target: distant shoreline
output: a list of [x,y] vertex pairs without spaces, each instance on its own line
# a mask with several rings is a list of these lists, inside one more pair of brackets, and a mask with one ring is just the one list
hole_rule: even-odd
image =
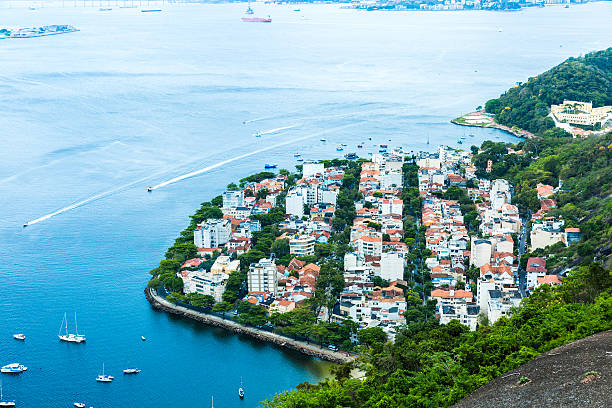
[[455,125],[471,127],[492,128],[500,130],[520,138],[535,138],[534,134],[523,129],[513,127],[513,128],[497,123],[492,116],[488,114],[483,110],[469,113],[449,121]]
[[0,39],[16,39],[31,38],[55,35],[71,33],[81,31],[75,27],[69,26],[63,26],[53,25],[51,26],[45,26],[30,28],[25,28],[13,30],[4,29],[0,29]]
[[145,291],[145,296],[153,308],[194,320],[207,325],[224,329],[237,334],[243,334],[264,342],[271,343],[277,346],[299,352],[306,355],[339,364],[347,363],[352,361],[356,358],[344,352],[336,352],[317,345],[296,340],[274,333],[245,326],[228,319],[224,319],[213,315],[198,312],[172,303],[159,296],[154,289],[148,288]]

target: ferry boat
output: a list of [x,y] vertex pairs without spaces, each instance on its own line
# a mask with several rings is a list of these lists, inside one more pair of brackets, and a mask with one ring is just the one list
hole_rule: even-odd
[[127,368],[129,369],[124,369],[123,372],[125,374],[138,374],[141,370],[137,368]]
[[24,334],[20,333],[16,334],[14,334],[13,337],[14,339],[23,341],[27,338],[26,337]]
[[267,169],[273,169],[277,168],[277,165],[275,164],[265,164],[264,168]]
[[0,407],[15,407],[15,401],[13,400],[4,400],[3,397],[2,383],[0,381]]
[[267,18],[253,17],[243,17],[240,19],[244,22],[253,22],[270,23],[273,21],[269,15]]
[[110,375],[105,375],[104,372],[104,362],[103,365],[102,374],[101,374],[96,377],[96,381],[98,382],[102,382],[109,383],[113,381],[114,377]]
[[27,371],[27,367],[21,364],[17,363],[11,363],[0,368],[0,372],[3,373],[14,374],[21,373],[25,371]]

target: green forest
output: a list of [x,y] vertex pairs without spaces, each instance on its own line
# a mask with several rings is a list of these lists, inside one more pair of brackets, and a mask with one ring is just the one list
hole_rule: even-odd
[[566,132],[559,128],[555,128],[553,120],[547,116],[549,112],[550,105],[562,103],[564,99],[577,101],[592,102],[594,107],[612,105],[612,47],[608,49],[587,54],[583,57],[571,58],[538,76],[530,78],[525,83],[521,83],[507,91],[498,98],[489,100],[485,105],[486,111],[495,115],[495,120],[499,123],[511,127],[515,126],[541,136],[561,136]]

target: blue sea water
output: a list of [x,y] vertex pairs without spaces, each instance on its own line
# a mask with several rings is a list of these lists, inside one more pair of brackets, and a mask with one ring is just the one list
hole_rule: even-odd
[[[363,157],[382,143],[410,150],[432,149],[440,143],[455,146],[460,136],[471,133],[464,148],[487,139],[517,141],[500,131],[452,126],[449,120],[571,56],[612,45],[611,3],[597,3],[569,8],[549,7],[512,13],[466,12],[362,12],[331,5],[300,5],[301,12],[292,12],[293,6],[255,5],[256,15],[272,15],[273,24],[242,24],[243,4],[163,6],[162,13],[141,13],[136,9],[118,9],[41,7],[32,12],[23,7],[0,9],[2,26],[24,27],[51,24],[72,24],[82,31],[66,35],[0,41],[0,364],[18,361],[31,368],[21,376],[2,376],[5,397],[16,399],[19,407],[67,407],[80,400],[96,407],[141,406],[208,407],[214,394],[216,407],[254,407],[267,396],[324,376],[325,363],[151,310],[143,295],[150,268],[155,267],[197,206],[221,192],[224,186],[273,162],[289,169],[296,164],[293,154],[299,152],[307,159],[333,158],[353,150]],[[86,345],[60,344],[56,336],[64,312],[79,314],[79,330],[88,336]],[[249,153],[244,159],[234,160],[209,172],[146,193],[146,187]],[[94,382],[102,364],[116,379],[111,385]],[[22,224],[66,208],[70,209],[26,228]],[[254,139],[253,133],[288,126],[293,128]],[[139,375],[122,377],[121,370],[131,365],[143,369]],[[247,395],[243,402],[235,395],[242,376]],[[29,337],[23,344],[10,335],[21,331]],[[335,151],[340,142],[348,145],[344,152]]]

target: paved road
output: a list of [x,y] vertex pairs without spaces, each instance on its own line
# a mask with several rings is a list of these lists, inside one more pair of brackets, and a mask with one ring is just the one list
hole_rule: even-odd
[[531,215],[529,211],[526,216],[522,219],[522,223],[521,232],[519,236],[519,248],[518,252],[519,256],[519,268],[518,272],[519,282],[519,290],[524,297],[526,294],[526,271],[520,267],[520,260],[525,252],[526,245],[527,229],[527,221]]

